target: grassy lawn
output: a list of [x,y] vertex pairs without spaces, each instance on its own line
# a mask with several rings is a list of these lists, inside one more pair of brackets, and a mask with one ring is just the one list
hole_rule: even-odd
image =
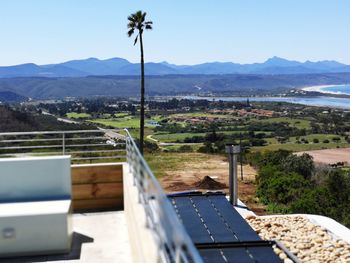
[[185,145],[189,147],[191,147],[192,151],[194,152],[198,151],[198,149],[202,146],[204,145],[202,143],[194,144],[189,145],[189,144],[184,143],[184,144],[171,145],[167,146],[161,146],[161,148],[170,152],[178,152],[181,146]]
[[[318,139],[321,144],[324,140],[328,139],[330,143],[334,142],[331,140],[335,137],[339,137],[341,140],[338,142],[342,143],[346,143],[346,140],[345,142],[344,137],[334,134],[309,134],[311,135],[304,136],[300,136],[299,139],[300,140],[303,138],[307,140],[311,143],[312,143],[314,139]],[[291,142],[295,142],[296,141],[296,137],[291,137],[290,140]]]
[[[123,118],[112,119],[114,118],[110,118],[104,119],[106,118],[90,120],[92,121],[91,122],[104,125],[106,126],[110,126],[114,128],[121,128],[138,129],[139,127],[139,123],[140,121],[138,117],[127,116]],[[158,121],[154,119],[146,119],[145,122],[145,126],[148,127],[155,127],[151,125],[146,124],[148,123],[146,122],[153,121]]]
[[205,133],[175,133],[171,134],[156,134],[151,137],[162,142],[174,142],[179,141],[184,142],[182,141],[186,138],[197,136],[204,136],[207,134]]
[[297,119],[293,119],[286,117],[280,117],[276,118],[272,118],[260,120],[255,120],[252,122],[260,122],[271,123],[282,122],[288,122],[290,127],[294,127],[300,129],[311,129],[310,122],[309,120]]
[[124,118],[122,119],[97,119],[91,120],[91,122],[104,125],[106,126],[110,126],[114,128],[139,128],[139,119],[135,118]]
[[114,117],[121,118],[129,116],[129,113],[117,113],[113,115],[116,116]]
[[[195,136],[204,136],[208,133],[159,133],[155,134],[151,137],[161,142],[183,142],[185,138],[191,138]],[[218,134],[221,133],[228,135],[232,134],[247,133],[247,131],[217,131]],[[272,133],[270,132],[258,132],[260,131],[254,133],[264,133],[268,135]]]
[[226,119],[228,118],[232,118],[232,116],[230,115],[214,114],[210,114],[203,112],[192,112],[194,113],[189,113],[173,114],[168,117],[189,117],[187,118],[196,117],[201,117],[218,118],[222,118]]
[[[132,137],[132,138],[136,139],[140,138],[139,137],[140,130],[138,129],[128,129],[129,132]],[[145,127],[144,136],[145,134],[145,139],[147,139],[147,136],[153,134],[153,130],[151,128]],[[126,135],[126,132],[122,130],[119,133],[123,135]]]
[[68,118],[74,119],[83,118],[87,118],[91,117],[91,115],[86,113],[78,113],[74,112],[70,112],[66,114]]

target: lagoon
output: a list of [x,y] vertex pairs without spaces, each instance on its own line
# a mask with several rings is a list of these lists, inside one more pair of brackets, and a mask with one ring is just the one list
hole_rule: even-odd
[[326,97],[327,96],[307,97],[213,97],[191,96],[185,96],[184,99],[188,99],[197,100],[204,99],[212,101],[214,100],[219,101],[219,100],[226,101],[247,101],[247,98],[249,98],[249,101],[266,102],[285,102],[299,104],[314,106],[321,106],[339,108],[350,109],[350,98]]

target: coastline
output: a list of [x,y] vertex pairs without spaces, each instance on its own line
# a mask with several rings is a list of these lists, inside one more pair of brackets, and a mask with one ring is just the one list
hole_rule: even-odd
[[309,92],[317,92],[326,94],[341,95],[350,95],[349,93],[340,92],[338,91],[336,92],[324,90],[324,88],[335,87],[349,86],[347,85],[349,84],[343,84],[339,85],[322,85],[312,86],[301,88],[301,90]]

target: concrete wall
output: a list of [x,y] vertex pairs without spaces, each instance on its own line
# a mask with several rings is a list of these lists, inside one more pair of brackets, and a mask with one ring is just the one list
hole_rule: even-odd
[[158,247],[151,229],[147,228],[146,215],[143,206],[139,202],[138,192],[137,188],[133,184],[133,175],[129,173],[128,169],[128,165],[125,165],[123,174],[124,180],[124,208],[128,230],[133,262],[138,263],[149,263],[160,262],[158,255]]

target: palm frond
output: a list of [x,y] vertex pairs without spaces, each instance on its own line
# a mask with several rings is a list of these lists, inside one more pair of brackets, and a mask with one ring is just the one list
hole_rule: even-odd
[[148,30],[152,30],[152,26],[150,25],[146,25],[145,29],[146,28]]
[[136,23],[134,22],[129,22],[127,26],[127,28],[130,28],[131,29],[136,27]]
[[134,14],[138,20],[141,20],[143,15],[143,12],[140,10],[138,11]]
[[129,38],[130,37],[134,34],[134,28],[130,29],[127,33]]
[[143,14],[142,12],[141,21],[144,22],[145,20],[145,18],[147,13],[145,11]]
[[138,36],[140,35],[137,35],[134,41],[134,44],[135,46],[138,40]]

